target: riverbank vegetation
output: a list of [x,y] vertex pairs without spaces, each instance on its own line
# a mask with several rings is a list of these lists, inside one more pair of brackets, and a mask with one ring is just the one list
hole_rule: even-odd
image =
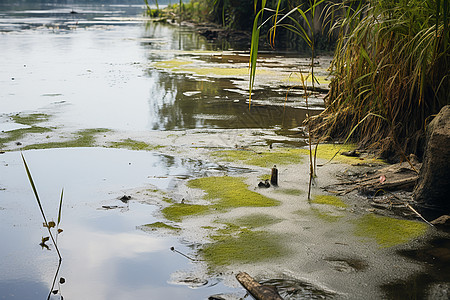
[[[330,25],[329,35],[335,34],[338,38],[331,69],[332,79],[329,92],[325,100],[325,111],[312,119],[314,126],[313,131],[316,135],[345,140],[351,139],[362,147],[376,150],[383,157],[404,157],[410,153],[422,155],[424,132],[428,120],[449,102],[450,87],[449,44],[448,18],[450,10],[447,0],[409,1],[383,1],[338,1],[328,2],[320,21]],[[308,43],[314,60],[315,9],[324,1],[305,1],[286,13],[279,9],[283,1],[279,0],[276,7],[264,8],[271,17],[265,18],[258,16],[260,25],[272,18],[272,27],[269,32],[274,35],[278,27],[283,27],[295,33]],[[252,52],[257,52],[257,40],[254,39],[252,48]],[[258,35],[258,31],[254,30],[254,35]],[[256,58],[251,62],[254,66]]]
[[[289,43],[298,43],[312,50],[312,58],[316,56],[315,49],[334,47],[334,56],[331,66],[332,79],[329,92],[325,100],[325,109],[323,113],[313,118],[313,131],[316,136],[345,140],[349,138],[363,148],[374,150],[382,156],[400,159],[410,152],[422,156],[425,127],[433,116],[444,106],[449,103],[450,85],[449,17],[450,9],[449,0],[404,0],[390,1],[386,0],[334,1],[301,0],[291,1],[277,0],[240,2],[231,0],[192,0],[185,11],[186,17],[200,21],[213,21],[226,27],[238,29],[251,29],[254,21],[258,29],[256,42],[265,37],[275,49],[281,45],[276,41],[289,39]],[[252,52],[257,53],[257,48],[252,47]]]

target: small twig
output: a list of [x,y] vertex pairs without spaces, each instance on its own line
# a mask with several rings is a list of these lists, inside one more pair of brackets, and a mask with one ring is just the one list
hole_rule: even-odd
[[187,258],[192,261],[200,261],[200,260],[192,258],[181,252],[177,250],[173,247],[171,247],[170,250],[179,254]]

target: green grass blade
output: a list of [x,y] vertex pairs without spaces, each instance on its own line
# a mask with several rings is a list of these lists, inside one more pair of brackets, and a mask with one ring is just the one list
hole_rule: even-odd
[[63,199],[64,189],[62,189],[61,192],[59,207],[58,214],[57,225],[59,226],[61,219],[62,211],[62,207]]

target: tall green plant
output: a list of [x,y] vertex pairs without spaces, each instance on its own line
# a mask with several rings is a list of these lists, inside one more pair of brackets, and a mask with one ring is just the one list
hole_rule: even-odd
[[449,103],[450,85],[449,9],[448,0],[386,0],[372,1],[344,1],[329,8],[328,13],[335,16],[334,30],[338,31],[339,37],[332,65],[333,78],[326,104],[327,108],[321,117],[325,119],[324,127],[331,136],[345,137],[362,119],[371,114],[378,114],[384,118],[369,117],[358,128],[354,135],[362,145],[371,145],[389,153],[396,152],[394,145],[399,144],[401,152],[420,152],[420,137],[426,125],[426,121],[429,116],[438,112],[441,107]]
[[[60,269],[62,261],[62,257],[57,244],[57,238],[59,234],[63,231],[60,227],[61,220],[62,216],[62,207],[64,191],[62,188],[60,198],[58,211],[57,224],[53,221],[48,222],[35,184],[30,171],[27,163],[23,154],[21,154],[22,159],[24,164],[28,179],[32,188],[34,194],[44,222],[44,227],[48,230],[49,237],[43,237],[42,240],[41,245],[44,249],[44,247],[49,248],[45,243],[50,237],[56,250],[56,251],[59,258],[58,262],[58,266],[53,279],[51,288],[47,298],[49,300],[52,294],[60,293],[59,290],[54,289],[58,276]],[[51,230],[52,228],[56,228],[56,240]],[[61,276],[59,282],[61,284],[65,283],[65,279]],[[63,298],[61,295],[61,299]]]
[[[282,0],[278,0],[276,6],[276,10],[266,9],[266,0],[261,2],[261,9],[255,17],[253,25],[250,58],[250,70],[249,93],[249,110],[251,106],[251,97],[255,79],[256,71],[256,65],[258,52],[260,33],[261,27],[266,24],[269,20],[273,20],[273,24],[269,31],[269,39],[274,47],[277,27],[284,28],[301,37],[307,44],[311,51],[311,73],[310,77],[313,91],[316,80],[314,73],[315,43],[315,22],[317,7],[325,0],[308,0],[308,3],[302,3],[290,9],[287,13],[283,13],[280,9]],[[308,125],[309,136],[310,168],[310,176],[308,194],[308,199],[310,199],[312,182],[315,175],[315,167],[313,161],[310,125]],[[307,109],[309,115],[308,102],[308,92],[306,84],[308,77],[304,78],[303,74],[300,73],[301,79],[305,93],[305,98]],[[264,11],[270,12],[270,16],[264,21],[263,14]],[[257,1],[255,0],[255,8]]]

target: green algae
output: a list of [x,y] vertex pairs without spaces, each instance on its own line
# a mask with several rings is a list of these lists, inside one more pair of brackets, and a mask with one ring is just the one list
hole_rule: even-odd
[[177,222],[181,222],[184,218],[189,216],[198,215],[206,213],[210,211],[210,207],[206,205],[180,204],[182,203],[174,203],[167,207],[163,208],[161,212],[166,219]]
[[5,137],[0,137],[0,148],[6,147],[5,146],[5,144],[10,142],[17,141],[23,138],[25,135],[30,134],[39,134],[48,132],[52,131],[51,129],[44,127],[34,126],[32,126],[28,128],[24,128],[8,131],[4,133]]
[[417,221],[403,220],[372,214],[368,214],[355,221],[356,227],[355,236],[373,238],[381,248],[391,247],[397,245],[405,243],[424,234],[427,230],[428,225]]
[[[373,162],[374,160],[378,163],[383,163],[383,161],[381,160],[368,157],[363,158],[359,157],[352,157],[341,155],[341,153],[351,151],[356,149],[356,145],[352,144],[319,144],[317,150],[317,157],[328,161],[331,160],[348,164],[352,164],[361,163],[369,161]],[[302,151],[304,155],[309,155],[309,149],[303,148]],[[313,153],[315,151],[313,148]]]
[[326,212],[320,209],[314,208],[309,209],[311,210],[298,210],[293,213],[303,216],[311,216],[317,218],[326,222],[331,223],[336,222],[343,218],[343,216],[337,215],[335,215],[329,212]]
[[36,149],[65,148],[76,147],[91,147],[95,145],[95,136],[101,133],[105,133],[110,131],[109,129],[99,128],[95,128],[91,129],[86,129],[75,132],[76,138],[71,140],[59,142],[51,142],[34,144],[25,146],[23,149],[27,150]]
[[297,189],[296,189],[278,188],[273,191],[276,193],[286,194],[285,195],[297,196],[301,195],[305,193],[303,190]]
[[244,230],[235,235],[228,235],[224,238],[218,239],[213,243],[205,245],[200,251],[200,253],[204,259],[204,260],[208,262],[210,267],[229,265],[233,263],[252,263],[272,260],[289,254],[288,250],[284,245],[282,236],[262,231],[254,231]]
[[303,149],[295,149],[286,148],[262,152],[258,152],[250,150],[228,150],[214,151],[210,155],[220,160],[232,162],[239,161],[246,164],[251,165],[269,168],[273,167],[273,165],[285,165],[294,164],[302,162],[304,153]]
[[142,150],[153,151],[158,149],[163,148],[163,146],[157,145],[151,145],[142,141],[139,141],[128,138],[129,139],[122,140],[118,142],[112,142],[111,145],[112,148],[124,148],[132,150]]
[[205,199],[216,200],[213,204],[213,208],[221,210],[237,207],[267,207],[279,205],[279,201],[269,198],[248,189],[248,185],[243,182],[245,178],[239,177],[234,177],[224,176],[222,177],[209,177],[194,179],[188,182],[187,186],[191,188],[198,188],[204,190],[206,194]]
[[192,61],[183,60],[175,59],[171,59],[173,60],[159,61],[154,63],[153,65],[157,68],[168,69],[172,69],[179,68],[183,66],[192,64],[194,62]]
[[[327,85],[331,82],[329,78],[329,76],[319,75],[314,75],[315,78],[319,84],[320,85]],[[285,80],[289,81],[291,83],[302,83],[302,78],[299,76],[288,76]],[[311,76],[310,72],[309,74],[303,74],[304,78],[309,77]]]
[[[246,67],[239,68],[226,66],[227,67],[201,67],[200,64],[205,64],[199,61],[191,60],[172,59],[170,60],[155,62],[153,66],[160,69],[165,69],[170,70],[174,72],[180,72],[193,74],[198,76],[217,77],[241,77],[248,76],[249,72],[248,68]],[[259,75],[269,76],[273,76],[274,78],[280,74],[280,72],[276,72],[271,70],[259,69],[255,72]]]
[[312,208],[311,210],[314,216],[324,221],[331,223],[339,221],[344,216],[336,215],[332,214],[316,208]]
[[258,180],[264,181],[266,180],[270,180],[271,178],[271,174],[265,174],[258,176]]
[[[196,68],[185,68],[179,69],[184,72],[191,73],[199,76],[216,77],[237,77],[248,76],[249,72],[248,68],[238,68],[224,67],[206,68],[202,68],[198,67]],[[276,72],[262,69],[260,70],[256,70],[256,75],[277,76],[280,72]]]
[[232,221],[235,224],[239,226],[244,227],[251,229],[267,226],[272,225],[278,223],[282,221],[282,219],[274,217],[270,215],[264,214],[252,214],[244,217],[237,218]]
[[319,204],[331,205],[336,207],[345,208],[349,206],[342,201],[342,200],[335,196],[331,195],[316,195],[311,201],[312,203]]
[[26,115],[17,114],[10,116],[13,121],[20,124],[32,126],[33,125],[41,122],[48,121],[50,117],[49,115],[41,113],[35,113],[31,114],[24,114]]
[[143,227],[151,230],[154,231],[162,229],[164,230],[179,231],[180,229],[180,228],[161,222],[153,222],[155,223],[146,224],[141,227]]

